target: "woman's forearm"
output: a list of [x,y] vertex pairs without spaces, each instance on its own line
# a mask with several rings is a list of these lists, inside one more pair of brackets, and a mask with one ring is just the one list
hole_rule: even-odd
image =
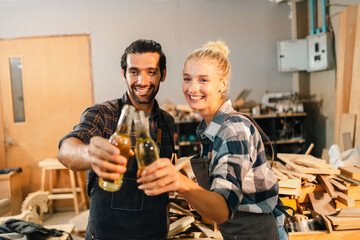
[[195,208],[197,212],[198,212],[203,216],[210,219],[219,224],[225,222],[228,218],[230,213],[228,207],[227,203],[222,195],[215,192],[208,191],[199,186],[191,180],[180,173],[181,177],[181,186],[178,191],[191,206]]

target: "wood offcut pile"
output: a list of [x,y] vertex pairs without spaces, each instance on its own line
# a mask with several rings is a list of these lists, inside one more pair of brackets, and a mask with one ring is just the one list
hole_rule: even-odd
[[[201,216],[180,196],[177,193],[173,192],[170,195],[170,210],[169,217],[170,223],[168,235],[168,239],[222,239],[221,235],[216,224],[210,220]],[[180,171],[191,179],[196,182],[196,179],[191,167],[190,160],[191,157],[183,157],[178,159],[175,153],[174,158],[175,166],[178,171]]]
[[[280,189],[279,190],[280,195],[285,205],[290,206],[296,210],[296,216],[288,220],[289,231],[295,231],[327,230],[330,232],[334,230],[356,229],[360,229],[360,167],[352,166],[341,167],[337,169],[330,165],[324,160],[316,158],[310,155],[294,154],[278,154],[277,156],[281,161],[274,162],[273,170],[278,179]],[[306,220],[306,229],[302,228],[299,219]]]

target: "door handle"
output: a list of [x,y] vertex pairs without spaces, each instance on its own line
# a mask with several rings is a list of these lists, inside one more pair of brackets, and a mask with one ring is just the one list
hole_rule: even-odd
[[9,146],[14,145],[14,141],[10,138],[7,138],[6,142],[6,146]]

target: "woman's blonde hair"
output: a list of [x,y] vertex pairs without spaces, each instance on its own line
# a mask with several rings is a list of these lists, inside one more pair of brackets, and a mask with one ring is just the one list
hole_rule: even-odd
[[185,64],[191,59],[193,58],[202,59],[213,61],[216,65],[218,69],[218,73],[226,80],[227,84],[230,77],[230,75],[231,69],[229,59],[228,61],[229,49],[228,47],[224,42],[220,41],[212,42],[210,41],[199,49],[197,49],[188,56],[185,62]]

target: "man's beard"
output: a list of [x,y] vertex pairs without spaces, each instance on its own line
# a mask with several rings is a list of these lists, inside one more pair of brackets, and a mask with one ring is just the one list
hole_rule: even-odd
[[159,85],[157,89],[155,87],[153,84],[150,84],[150,90],[152,90],[150,94],[149,95],[145,95],[141,96],[142,97],[137,96],[135,92],[136,92],[135,88],[140,86],[136,84],[135,84],[130,87],[128,84],[128,91],[134,101],[135,101],[139,104],[147,104],[152,102],[150,101],[153,101],[159,89]]

